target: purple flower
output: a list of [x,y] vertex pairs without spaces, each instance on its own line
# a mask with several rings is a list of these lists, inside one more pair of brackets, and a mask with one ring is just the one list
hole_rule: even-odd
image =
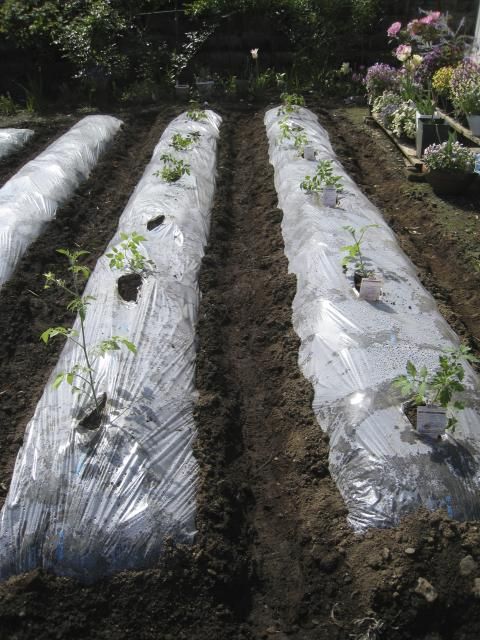
[[374,98],[382,94],[385,90],[394,89],[398,86],[398,70],[387,64],[381,63],[377,63],[368,68],[365,79],[365,85],[371,102]]

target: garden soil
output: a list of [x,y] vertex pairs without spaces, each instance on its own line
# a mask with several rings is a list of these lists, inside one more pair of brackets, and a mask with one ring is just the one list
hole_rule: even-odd
[[[345,506],[328,472],[328,441],[311,412],[312,389],[297,367],[299,341],[291,326],[291,305],[297,282],[288,272],[281,233],[282,212],[278,210],[263,121],[264,108],[246,105],[216,106],[224,119],[219,147],[217,190],[213,209],[211,234],[200,275],[201,301],[199,316],[196,384],[200,395],[195,412],[198,434],[194,449],[200,465],[196,544],[180,548],[167,539],[165,558],[149,571],[127,572],[88,586],[35,571],[0,584],[0,639],[149,639],[248,640],[253,639],[336,640],[478,640],[480,636],[480,523],[452,522],[445,513],[421,510],[407,517],[398,528],[354,535],[347,523]],[[167,123],[182,109],[170,104],[162,108],[120,114],[126,125],[91,176],[29,251],[0,293],[0,494],[3,503],[23,434],[62,345],[41,345],[38,336],[46,327],[73,322],[58,291],[44,290],[42,274],[50,270],[62,277],[65,267],[55,248],[80,246],[90,251],[90,266],[105,249],[125,205]],[[311,99],[310,105],[330,133],[336,153],[359,185],[381,210],[450,324],[478,354],[480,345],[479,274],[480,199],[474,190],[469,197],[439,200],[425,183],[408,181],[401,156],[381,131],[364,123],[365,108],[330,105]],[[0,176],[11,175],[29,156],[27,150],[0,166]],[[62,133],[62,119],[41,134],[45,141]]]

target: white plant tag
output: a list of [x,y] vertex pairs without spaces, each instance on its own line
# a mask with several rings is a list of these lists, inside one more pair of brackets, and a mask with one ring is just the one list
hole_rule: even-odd
[[434,406],[421,406],[417,408],[417,432],[420,434],[427,435],[433,438],[443,435],[447,423],[446,410],[440,407]]
[[305,146],[304,149],[303,155],[304,159],[311,161],[315,161],[315,151],[313,147],[311,146]]
[[378,278],[370,277],[366,278],[364,277],[361,281],[359,293],[359,297],[368,301],[376,301],[380,298],[383,282],[384,281]]

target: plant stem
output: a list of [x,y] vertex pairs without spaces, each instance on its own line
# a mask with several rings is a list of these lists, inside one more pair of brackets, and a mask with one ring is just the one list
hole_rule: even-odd
[[[81,343],[80,345],[84,354],[88,372],[88,380],[93,397],[96,410],[98,412],[100,408],[94,384],[92,370],[86,345],[85,329],[84,324],[84,310],[80,308],[79,314],[81,329]],[[77,274],[74,269],[72,272],[73,278],[74,290],[77,298],[81,298],[78,283]]]

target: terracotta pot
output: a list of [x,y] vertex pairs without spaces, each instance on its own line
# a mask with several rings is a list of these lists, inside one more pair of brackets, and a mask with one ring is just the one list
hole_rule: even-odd
[[474,173],[467,173],[459,171],[431,170],[426,175],[427,182],[431,185],[434,192],[438,195],[460,195],[465,193],[470,185],[475,175]]

